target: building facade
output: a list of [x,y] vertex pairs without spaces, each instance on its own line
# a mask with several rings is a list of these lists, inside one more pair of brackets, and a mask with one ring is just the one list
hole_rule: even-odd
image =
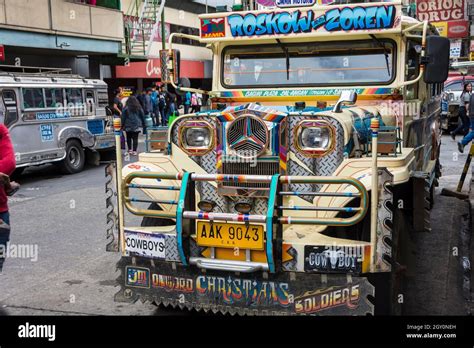
[[[161,1],[122,0],[122,8],[124,16],[125,33],[128,33],[129,47],[122,50],[129,53],[129,62],[123,66],[116,66],[113,79],[107,80],[108,84],[114,87],[125,87],[141,89],[155,85],[161,81],[161,69],[159,53],[163,46],[163,38],[167,47],[170,33],[183,33],[198,36],[200,23],[198,15],[202,13],[216,11],[215,7],[207,6],[189,1],[166,1],[163,12],[165,26],[165,34],[162,38],[161,13],[159,7]],[[212,54],[204,45],[192,40],[177,38],[174,42],[174,48],[180,50],[181,56],[181,76],[189,78],[193,87],[210,88],[212,79]]]
[[97,1],[45,0],[0,0],[0,48],[3,53],[0,57],[0,65],[60,68],[70,68],[73,73],[92,78],[106,78],[111,76],[112,70],[110,66],[119,62],[117,58],[121,52],[124,35],[123,13],[120,8],[120,1],[110,0]]

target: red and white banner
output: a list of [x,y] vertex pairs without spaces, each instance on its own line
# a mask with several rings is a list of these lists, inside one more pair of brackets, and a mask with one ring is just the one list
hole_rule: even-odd
[[447,34],[448,38],[464,38],[469,36],[469,22],[467,21],[449,21],[448,23],[448,27]]

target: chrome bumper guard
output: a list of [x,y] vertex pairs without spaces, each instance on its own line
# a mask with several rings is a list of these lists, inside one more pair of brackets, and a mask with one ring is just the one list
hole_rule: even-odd
[[[193,264],[201,268],[242,272],[267,271],[274,273],[280,268],[282,249],[282,225],[289,224],[303,224],[337,226],[351,226],[362,220],[368,211],[368,195],[367,191],[361,182],[351,177],[283,176],[277,174],[272,176],[256,175],[236,175],[181,173],[131,172],[122,183],[123,202],[126,208],[134,215],[176,220],[176,227],[178,250],[181,262],[185,265]],[[191,221],[195,219],[213,221],[224,221],[264,223],[266,228],[265,250],[268,263],[258,263],[247,261],[238,261],[189,257],[189,240],[195,229],[195,224]],[[195,191],[195,181],[266,183],[270,184],[267,215],[258,215],[194,211],[196,206]],[[341,197],[360,198],[359,207],[284,206],[282,202],[283,196],[306,196],[308,195],[326,197]],[[175,201],[169,200],[163,201],[147,200],[130,197],[130,189],[174,190],[179,192],[179,199]],[[285,191],[281,188],[291,183],[329,185],[343,185],[346,192],[315,192],[311,193],[294,191]],[[284,213],[295,210],[344,212],[355,213],[350,217],[309,218],[303,217],[294,217]],[[176,212],[168,212],[139,208],[133,205],[134,202],[143,202],[176,205]],[[180,181],[181,186],[145,185],[134,184],[133,180],[137,178]],[[356,192],[347,192],[347,186],[354,188]]]

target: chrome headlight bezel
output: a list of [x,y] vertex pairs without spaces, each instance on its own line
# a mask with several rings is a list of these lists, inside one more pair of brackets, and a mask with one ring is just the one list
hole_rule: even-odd
[[[215,139],[215,135],[214,130],[210,123],[206,121],[196,121],[184,121],[180,126],[178,132],[178,140],[179,146],[186,154],[196,156],[201,156],[206,154],[210,152],[214,147]],[[189,132],[195,131],[196,130],[205,130],[208,134],[209,140],[207,145],[195,146],[197,145],[189,145],[187,137]]]
[[[333,151],[335,147],[336,137],[336,133],[335,129],[328,121],[324,120],[304,120],[299,122],[295,128],[294,133],[294,145],[297,150],[301,153],[307,156],[312,157],[320,157],[324,156]],[[318,129],[327,132],[328,141],[326,146],[322,147],[315,147],[305,146],[302,141],[301,137],[304,131],[311,128]]]

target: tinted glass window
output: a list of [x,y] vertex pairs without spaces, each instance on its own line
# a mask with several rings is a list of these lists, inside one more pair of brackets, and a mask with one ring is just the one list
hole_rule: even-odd
[[67,103],[82,104],[83,104],[83,100],[82,91],[81,89],[66,89],[66,95]]
[[7,127],[18,120],[18,116],[16,96],[15,91],[11,90],[4,90],[3,89],[2,94],[4,117],[4,123]]
[[57,88],[57,89],[52,88],[54,89],[45,89],[45,91],[46,103],[47,107],[56,107],[58,103],[59,104],[63,104],[63,98],[62,89]]
[[35,108],[44,108],[43,90],[40,88],[27,88],[23,89],[23,105],[24,109]]

